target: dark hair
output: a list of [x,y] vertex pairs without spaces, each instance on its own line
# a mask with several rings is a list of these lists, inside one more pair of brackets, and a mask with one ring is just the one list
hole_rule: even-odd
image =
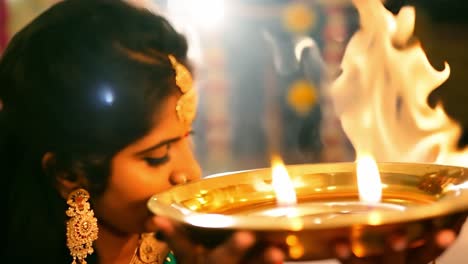
[[424,10],[430,17],[434,22],[441,23],[464,24],[468,23],[468,16],[465,15],[468,11],[468,5],[466,1],[462,0],[386,0],[384,3],[387,9],[388,9],[394,13],[398,13],[398,12],[402,6],[407,5],[415,6],[419,10]]
[[[84,175],[89,183],[88,188],[92,195],[99,195],[106,187],[110,161],[116,152],[144,135],[153,125],[155,116],[162,101],[177,90],[174,78],[175,74],[167,55],[172,54],[181,62],[186,63],[187,44],[185,38],[174,30],[165,18],[116,0],[67,0],[54,5],[39,16],[14,36],[0,61],[0,100],[4,103],[0,113],[0,175],[7,184],[7,260],[17,263],[34,260],[46,263],[62,263],[71,261],[65,245],[65,214],[66,204],[55,189],[54,174],[63,173],[72,180]],[[41,164],[42,158],[46,152],[54,152],[54,164],[45,173]]]

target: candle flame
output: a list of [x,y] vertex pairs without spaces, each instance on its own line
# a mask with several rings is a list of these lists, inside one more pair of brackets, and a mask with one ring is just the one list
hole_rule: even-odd
[[276,197],[277,204],[281,206],[289,206],[297,204],[297,198],[293,183],[289,175],[283,162],[279,157],[276,156],[272,158],[272,184]]
[[380,176],[378,168],[375,159],[370,155],[365,154],[360,156],[357,160],[356,170],[357,176],[358,187],[360,200],[366,203],[373,204],[380,203],[382,196],[382,185]]

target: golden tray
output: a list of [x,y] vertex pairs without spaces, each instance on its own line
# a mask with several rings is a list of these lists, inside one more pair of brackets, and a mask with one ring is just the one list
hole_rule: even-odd
[[278,206],[271,183],[271,169],[267,168],[218,174],[193,182],[175,187],[167,191],[154,195],[148,202],[148,209],[156,215],[165,216],[181,224],[194,240],[209,247],[216,246],[229,236],[234,230],[251,230],[257,235],[259,243],[273,243],[284,248],[289,260],[320,260],[333,258],[335,254],[333,246],[333,242],[346,240],[350,244],[353,253],[360,257],[382,254],[389,235],[397,233],[404,234],[409,240],[409,245],[422,245],[427,237],[436,230],[447,227],[451,227],[465,219],[468,214],[468,169],[461,167],[413,163],[378,163],[383,188],[381,204],[372,206],[359,202],[355,163],[331,163],[288,165],[286,168],[294,184],[298,202],[294,216],[283,213],[291,209]]

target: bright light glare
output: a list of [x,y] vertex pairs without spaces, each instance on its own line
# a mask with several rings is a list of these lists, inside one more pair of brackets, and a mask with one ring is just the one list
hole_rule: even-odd
[[234,225],[235,221],[231,216],[227,216],[218,214],[193,214],[195,215],[190,215],[185,217],[186,222],[196,226],[203,227],[219,228],[228,227]]
[[204,0],[200,1],[188,0],[168,0],[168,11],[171,18],[181,23],[191,25],[195,25],[202,28],[207,29],[211,29],[216,26],[220,24],[223,20],[225,15],[225,0]]

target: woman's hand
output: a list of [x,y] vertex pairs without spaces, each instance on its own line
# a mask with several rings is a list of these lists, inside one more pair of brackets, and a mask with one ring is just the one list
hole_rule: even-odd
[[241,231],[236,232],[222,244],[212,249],[207,248],[190,240],[184,230],[168,219],[163,217],[154,216],[148,224],[148,229],[152,230],[156,230],[163,235],[165,241],[166,241],[176,257],[178,263],[183,264],[211,264],[220,263],[224,264],[247,263],[267,263],[275,264],[282,263],[284,259],[284,254],[279,248],[273,247],[269,247],[258,250],[252,251],[255,241],[255,237],[251,232]]
[[340,242],[335,245],[335,251],[337,259],[343,264],[426,264],[437,259],[448,247],[452,245],[455,241],[465,221],[465,218],[461,218],[453,227],[436,230],[431,234],[429,234],[424,238],[418,241],[413,242],[409,244],[407,238],[402,234],[395,234],[387,239],[387,246],[383,255],[370,257],[360,258],[357,257],[352,253],[351,246],[345,242]]

